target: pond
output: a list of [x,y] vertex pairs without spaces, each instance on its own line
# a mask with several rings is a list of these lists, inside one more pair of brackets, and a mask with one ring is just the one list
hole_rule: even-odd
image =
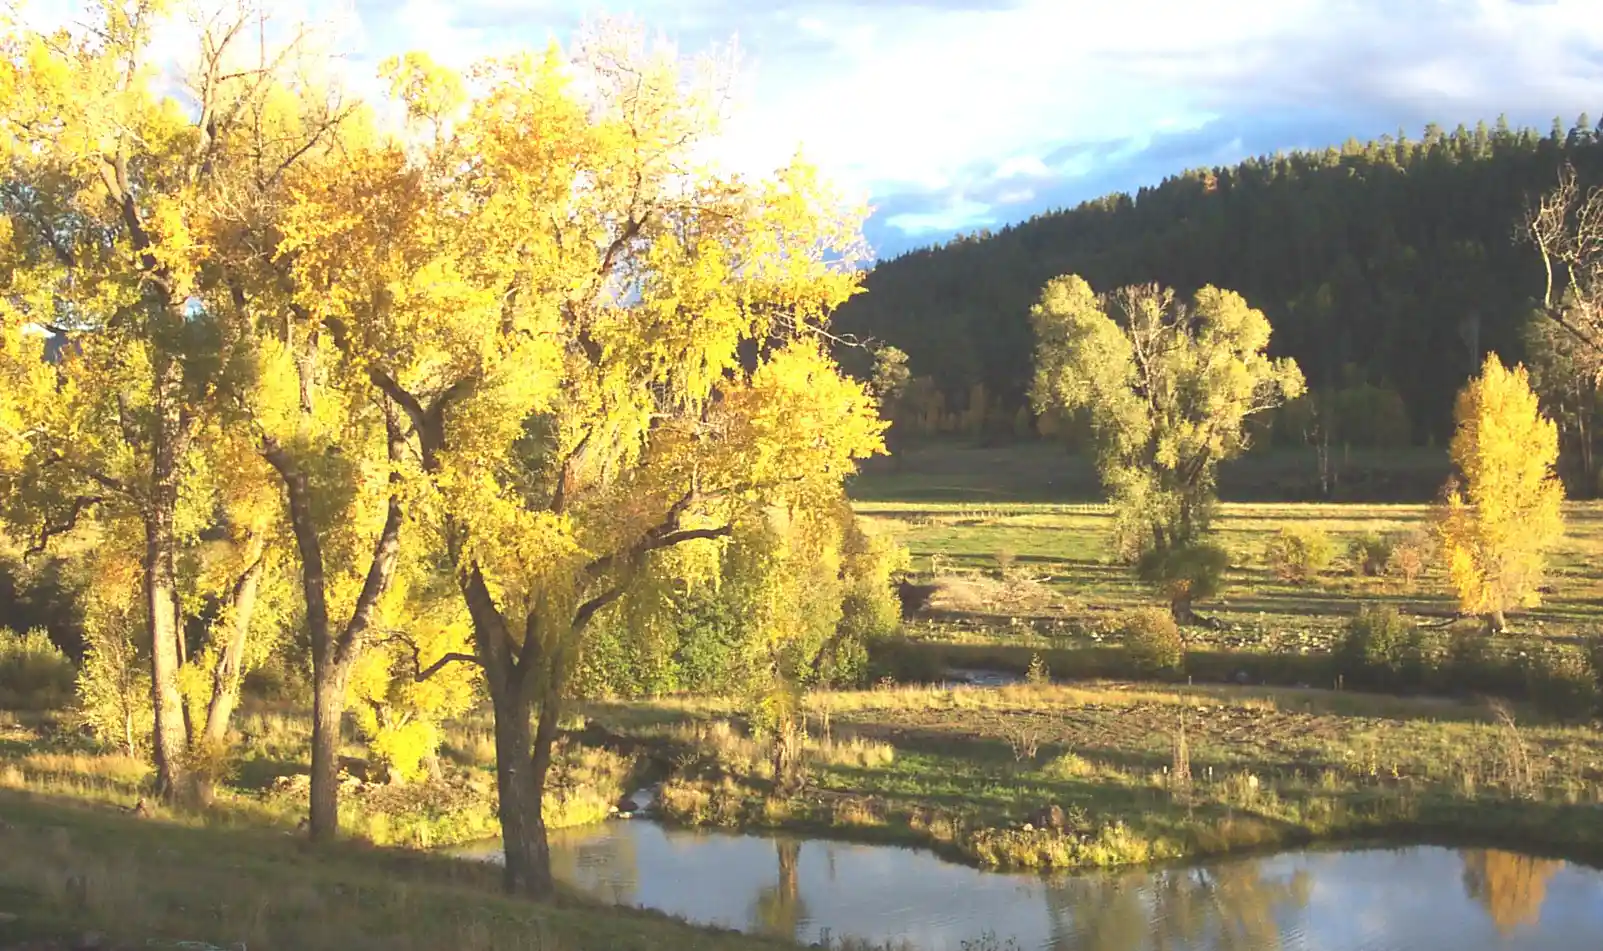
[[[1314,850],[1218,861],[1194,867],[1048,877],[987,872],[947,862],[926,851],[793,838],[674,829],[638,819],[553,833],[552,850],[556,877],[603,901],[657,909],[696,922],[826,944],[851,939],[928,951],[1198,951],[1492,951],[1496,949],[1572,951],[1603,946],[1603,872],[1509,852],[1426,847]],[[498,845],[458,851],[465,857],[499,861]]]

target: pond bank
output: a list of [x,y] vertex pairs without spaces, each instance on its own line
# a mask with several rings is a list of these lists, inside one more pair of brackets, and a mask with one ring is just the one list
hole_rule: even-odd
[[1169,689],[1016,685],[997,688],[903,688],[812,696],[806,788],[799,796],[775,796],[766,744],[745,734],[728,706],[689,701],[597,707],[592,728],[629,736],[634,743],[664,744],[663,815],[679,825],[787,832],[871,842],[922,846],[971,865],[1002,869],[1111,867],[1364,838],[1476,845],[1508,844],[1603,866],[1603,739],[1590,729],[1545,724],[1517,725],[1480,706],[1419,699],[1365,697],[1327,691],[1271,691],[1205,687]]

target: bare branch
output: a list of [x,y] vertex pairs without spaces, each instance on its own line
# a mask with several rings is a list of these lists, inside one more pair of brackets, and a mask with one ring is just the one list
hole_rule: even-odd
[[[414,682],[423,683],[452,663],[468,663],[482,667],[484,662],[476,655],[452,652],[443,655],[425,668],[417,668],[414,674]],[[417,650],[414,646],[414,666],[416,667],[419,659]]]
[[52,538],[69,532],[75,528],[81,516],[90,509],[104,501],[101,496],[80,496],[74,500],[66,517],[60,522],[53,524],[47,520],[42,526],[38,540],[24,552],[24,560],[28,560],[44,552]]

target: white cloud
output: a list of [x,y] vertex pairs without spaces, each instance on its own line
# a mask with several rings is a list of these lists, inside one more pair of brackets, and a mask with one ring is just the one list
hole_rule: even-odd
[[[764,172],[788,160],[798,145],[853,194],[932,196],[926,208],[899,210],[891,223],[921,233],[985,222],[996,204],[1008,204],[1009,217],[1052,193],[1051,184],[1099,175],[1155,141],[1220,118],[1238,124],[1257,116],[1325,110],[1385,127],[1437,119],[1449,124],[1507,112],[1522,122],[1603,107],[1603,21],[1596,0],[1235,0],[1227,5],[1165,0],[781,0],[765,5],[716,0],[634,0],[627,9],[692,52],[738,34],[749,71],[742,84],[743,108],[728,128],[718,154],[743,172]],[[598,0],[341,0],[288,0],[288,6],[324,16],[341,10],[353,79],[368,83],[379,58],[417,47],[452,65],[566,37],[579,22],[606,9]],[[1224,161],[1255,139],[1212,141],[1206,160]],[[53,11],[79,5],[35,0]],[[1126,143],[1120,148],[1076,149],[1097,143]]]

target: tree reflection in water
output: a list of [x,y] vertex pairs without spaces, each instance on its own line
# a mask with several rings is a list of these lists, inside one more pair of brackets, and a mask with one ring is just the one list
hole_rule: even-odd
[[1497,850],[1467,850],[1462,853],[1463,865],[1462,881],[1467,895],[1482,906],[1502,934],[1508,935],[1521,925],[1535,923],[1539,920],[1547,881],[1562,866],[1561,862]]
[[795,940],[799,938],[798,929],[807,916],[806,904],[800,896],[797,869],[801,844],[798,840],[776,839],[774,843],[778,862],[778,878],[775,885],[765,887],[757,893],[753,919],[763,933]]
[[1052,927],[1051,951],[1268,951],[1282,946],[1278,912],[1306,907],[1312,881],[1302,869],[1283,879],[1264,879],[1256,862],[1238,862],[1217,867],[1062,878],[1047,884],[1046,899]]

